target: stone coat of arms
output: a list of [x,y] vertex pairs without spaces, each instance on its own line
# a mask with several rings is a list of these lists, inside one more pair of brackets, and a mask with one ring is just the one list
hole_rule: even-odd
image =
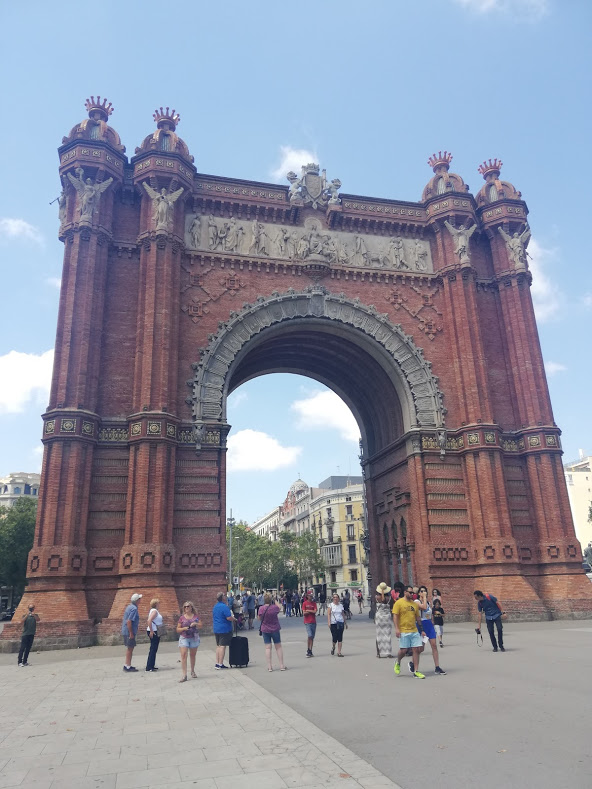
[[292,171],[287,174],[287,178],[290,183],[289,198],[291,203],[300,203],[304,205],[311,205],[313,209],[323,208],[328,205],[341,203],[338,194],[341,184],[338,178],[327,183],[326,170],[320,171],[319,164],[310,163],[302,167],[302,173],[299,177]]

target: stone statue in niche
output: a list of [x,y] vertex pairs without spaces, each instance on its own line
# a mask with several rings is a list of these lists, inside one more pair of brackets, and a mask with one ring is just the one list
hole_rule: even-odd
[[208,220],[208,246],[210,250],[214,250],[218,243],[218,227],[216,221],[211,213]]
[[224,248],[225,251],[235,253],[241,251],[241,243],[244,232],[242,225],[238,225],[235,219],[231,216],[229,223],[225,223]]
[[270,240],[263,223],[254,220],[252,224],[252,237],[249,249],[249,254],[264,255],[269,256],[270,252],[269,248],[270,244]]
[[425,272],[428,270],[427,251],[419,239],[415,239],[412,251],[414,257],[415,269],[421,272]]
[[189,235],[191,246],[195,248],[199,248],[200,244],[201,234],[201,217],[197,214],[192,221],[189,227]]
[[388,256],[394,268],[400,270],[408,270],[409,266],[406,261],[404,243],[401,237],[394,237],[389,240],[388,251]]
[[530,239],[531,235],[530,229],[527,223],[525,228],[521,234],[514,232],[512,236],[505,232],[501,226],[498,229],[503,238],[506,243],[510,259],[513,263],[516,269],[526,270],[527,266],[527,258],[526,247]]
[[67,217],[67,199],[65,187],[63,180],[62,181],[62,189],[60,194],[58,198],[59,220],[60,228],[65,224]]
[[80,200],[80,221],[87,221],[92,222],[93,213],[98,204],[101,195],[109,186],[113,181],[112,176],[102,183],[93,182],[91,178],[84,179],[84,169],[78,166],[75,170],[77,178],[73,177],[71,173],[67,173],[68,178],[78,193]]
[[466,228],[463,223],[458,229],[451,225],[446,219],[444,223],[449,231],[453,238],[455,252],[461,265],[470,264],[470,252],[469,243],[470,239],[477,227],[476,223],[470,228]]
[[155,190],[144,180],[143,185],[152,202],[153,208],[153,221],[155,225],[155,230],[163,230],[167,231],[172,229],[174,204],[184,191],[183,186],[169,194],[164,187],[159,193]]
[[354,255],[353,253],[354,264],[360,267],[364,267],[367,263],[369,259],[369,253],[364,238],[357,233],[354,238]]

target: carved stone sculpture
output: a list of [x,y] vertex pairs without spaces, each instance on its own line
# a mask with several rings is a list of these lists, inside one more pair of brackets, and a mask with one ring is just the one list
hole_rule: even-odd
[[338,193],[342,185],[340,179],[334,179],[327,185],[326,171],[319,172],[319,164],[310,163],[302,167],[302,174],[300,178],[292,171],[288,173],[286,177],[290,183],[289,198],[291,203],[297,202],[306,205],[311,205],[313,209],[323,208],[330,204],[340,204]]
[[183,186],[172,193],[168,194],[165,188],[161,189],[160,193],[153,189],[148,183],[144,181],[143,186],[151,199],[153,204],[153,221],[155,225],[155,230],[163,230],[167,231],[172,228],[173,218],[173,208],[174,204],[184,191]]
[[210,250],[214,250],[218,243],[218,227],[216,221],[211,213],[208,220],[208,245]]
[[498,229],[506,243],[510,259],[513,263],[516,269],[526,270],[527,266],[527,258],[526,247],[531,236],[529,225],[527,223],[521,235],[517,231],[511,236],[502,229],[501,225]]
[[475,224],[470,228],[466,228],[463,223],[458,229],[451,225],[446,219],[444,223],[452,236],[454,243],[454,250],[460,264],[465,265],[470,263],[470,254],[469,241],[477,226]]
[[189,234],[191,246],[195,248],[199,248],[200,244],[201,234],[201,217],[196,215],[194,219],[193,219],[189,228]]
[[112,176],[103,182],[99,183],[93,182],[91,178],[84,179],[84,169],[78,166],[75,171],[78,177],[76,178],[67,172],[68,178],[78,193],[80,200],[80,221],[85,221],[92,222],[93,213],[98,204],[101,195],[109,186],[113,181]]
[[402,238],[398,237],[390,238],[389,245],[389,257],[395,269],[409,269],[409,265],[406,263],[404,245]]
[[67,217],[67,198],[65,188],[63,181],[62,182],[62,189],[58,199],[59,218],[60,228],[65,224]]

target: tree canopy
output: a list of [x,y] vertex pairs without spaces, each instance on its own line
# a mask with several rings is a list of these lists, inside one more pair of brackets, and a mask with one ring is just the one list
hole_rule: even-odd
[[17,500],[11,508],[0,507],[0,581],[8,586],[13,586],[18,595],[21,595],[25,587],[26,581],[27,558],[33,544],[37,505],[37,500],[23,497]]

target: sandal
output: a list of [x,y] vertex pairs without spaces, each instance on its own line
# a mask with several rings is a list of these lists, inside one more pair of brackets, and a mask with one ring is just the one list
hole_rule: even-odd
[[186,682],[187,681],[187,677],[186,675],[180,679],[179,682],[180,683]]
[[335,645],[333,645],[331,651],[331,655],[334,655],[335,653]]
[[280,668],[280,671],[286,671],[287,669],[287,667],[282,667],[284,668]]
[[336,656],[340,657],[344,657],[345,656],[341,653],[337,653],[339,654]]
[[193,671],[191,673],[191,677],[193,678],[197,678],[197,674]]
[[274,670],[272,668],[268,668],[268,672],[272,672]]

